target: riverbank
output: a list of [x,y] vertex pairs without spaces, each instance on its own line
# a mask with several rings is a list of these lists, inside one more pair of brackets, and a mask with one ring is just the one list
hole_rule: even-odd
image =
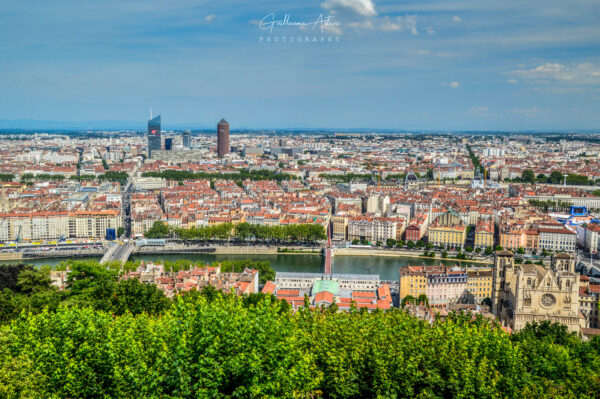
[[436,253],[436,257],[432,258],[433,257],[424,256],[422,251],[397,250],[385,249],[350,248],[338,248],[334,250],[334,256],[371,256],[411,258],[419,258],[433,260],[438,260],[460,262],[486,264],[493,264],[493,260],[482,257],[474,257],[474,259],[458,259],[450,257],[457,255],[450,253],[448,258],[442,258],[440,254]]

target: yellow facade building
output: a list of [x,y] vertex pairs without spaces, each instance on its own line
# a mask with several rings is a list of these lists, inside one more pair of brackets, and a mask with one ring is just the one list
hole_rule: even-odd
[[425,270],[419,267],[407,266],[400,269],[399,276],[400,274],[399,283],[399,297],[403,298],[409,295],[416,298],[422,294],[427,294],[427,276]]
[[475,303],[480,303],[483,299],[492,297],[493,277],[493,268],[479,268],[477,269],[471,269],[467,270],[467,288]]
[[492,219],[482,219],[477,222],[475,231],[474,246],[477,248],[494,247],[494,225]]
[[438,216],[428,228],[428,239],[429,243],[439,246],[448,246],[458,248],[462,248],[466,238],[466,224],[454,212],[450,211]]

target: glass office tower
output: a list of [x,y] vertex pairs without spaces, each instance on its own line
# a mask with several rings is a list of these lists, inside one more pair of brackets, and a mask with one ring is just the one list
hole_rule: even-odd
[[152,156],[152,151],[157,150],[161,150],[161,116],[159,115],[148,121],[148,157],[151,158]]

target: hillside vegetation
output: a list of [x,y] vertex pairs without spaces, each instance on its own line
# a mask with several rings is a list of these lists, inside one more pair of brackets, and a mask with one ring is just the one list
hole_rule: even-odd
[[[36,314],[25,312],[0,328],[0,398],[266,398],[270,397],[395,398],[438,398],[459,397],[484,398],[597,397],[600,387],[600,339],[583,342],[558,324],[537,324],[511,336],[490,321],[459,314],[430,325],[399,310],[369,313],[356,310],[339,314],[334,307],[318,310],[302,309],[294,313],[274,297],[258,294],[239,298],[210,289],[186,294],[166,304],[159,291],[145,292],[135,285],[111,289],[108,299],[101,296],[108,282],[99,277],[89,278],[80,270],[63,295],[70,295],[70,300]],[[21,287],[26,280],[22,278],[14,289],[39,291],[36,287]],[[139,300],[140,294],[153,304],[147,310]]]

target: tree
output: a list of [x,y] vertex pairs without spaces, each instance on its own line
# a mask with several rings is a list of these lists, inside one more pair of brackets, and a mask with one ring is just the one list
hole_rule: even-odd
[[112,305],[111,312],[117,315],[122,315],[130,311],[133,315],[145,312],[149,314],[162,314],[170,305],[170,301],[165,296],[163,292],[158,289],[156,285],[152,284],[145,284],[134,278],[119,281],[116,285],[112,299]]
[[488,306],[491,310],[492,306],[492,303],[491,298],[487,297],[482,300],[482,305]]
[[361,242],[357,239],[353,239],[352,241],[352,245],[359,245],[360,243]]
[[420,294],[418,298],[417,297],[417,302],[418,304],[422,304],[427,307],[429,306],[429,302],[428,298],[426,294]]
[[143,235],[147,238],[165,238],[169,236],[171,231],[168,225],[162,221],[155,221],[150,229],[148,229]]
[[408,295],[401,299],[401,307],[403,308],[405,307],[407,303],[416,304],[417,298],[411,295]]
[[504,248],[500,245],[499,245],[495,247],[495,250],[498,251],[502,251],[503,249]]
[[125,231],[124,227],[119,227],[117,230],[117,235],[118,237],[122,237],[124,235]]
[[531,170],[524,170],[522,173],[522,177],[521,177],[523,181],[529,183],[534,184],[536,180],[534,172]]
[[548,182],[554,184],[558,184],[562,182],[563,182],[563,173],[559,171],[552,171],[548,179]]
[[412,241],[408,241],[407,245],[409,249],[413,249],[415,247],[415,243]]
[[67,303],[73,306],[90,306],[98,310],[109,311],[112,307],[112,300],[117,280],[117,272],[103,267],[94,262],[83,261],[71,262],[70,265],[71,270],[67,277],[67,285],[68,290]]
[[477,247],[476,249],[475,247],[475,251],[477,254],[481,253],[482,250],[481,247]]
[[493,250],[491,246],[490,248],[489,246],[485,248],[484,254],[487,255],[491,255],[493,254]]
[[386,246],[390,248],[396,246],[397,242],[396,240],[392,238],[388,238],[386,241]]
[[445,249],[442,253],[442,258],[446,258],[448,257],[448,253]]
[[525,251],[523,247],[519,247],[517,250],[517,253],[521,255],[522,255],[526,252]]

